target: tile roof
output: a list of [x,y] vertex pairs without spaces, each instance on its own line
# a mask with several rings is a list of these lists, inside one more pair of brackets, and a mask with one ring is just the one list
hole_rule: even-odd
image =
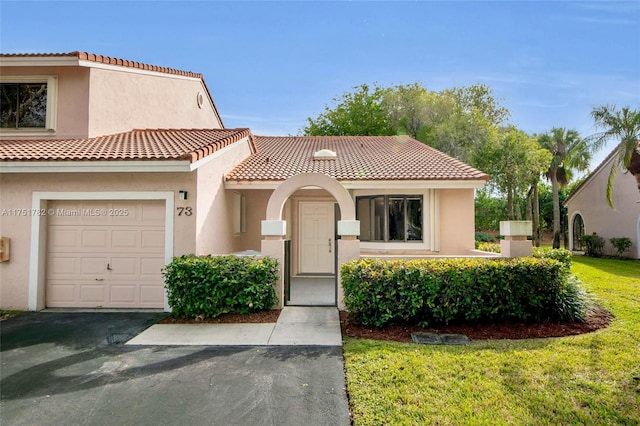
[[31,58],[37,58],[44,57],[48,58],[63,57],[77,58],[79,60],[85,60],[93,62],[127,67],[159,72],[164,73],[203,79],[202,74],[188,71],[184,71],[171,68],[163,67],[122,59],[85,52],[73,51],[75,52],[63,53],[14,53],[10,54],[0,53],[0,58],[18,58],[22,57]]
[[14,140],[0,140],[0,161],[64,161],[137,160],[188,160],[192,163],[213,153],[245,137],[253,138],[249,129],[147,129],[138,130],[99,137],[84,139]]
[[[385,136],[275,137],[266,137],[256,136],[254,140],[257,151],[226,175],[226,181],[280,181],[301,173],[316,172],[326,174],[338,180],[348,181],[353,180],[488,180],[488,175],[469,166],[441,152],[407,136]],[[337,159],[314,159],[312,154],[323,149],[328,149],[337,153]]]

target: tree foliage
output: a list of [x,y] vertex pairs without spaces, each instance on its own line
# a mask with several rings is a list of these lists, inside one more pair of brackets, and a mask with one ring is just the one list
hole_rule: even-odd
[[531,188],[536,188],[542,172],[547,170],[551,155],[540,149],[537,141],[507,123],[510,115],[508,110],[496,100],[490,87],[480,84],[437,91],[430,91],[419,82],[388,87],[361,85],[333,100],[333,106],[326,106],[324,112],[316,117],[307,119],[308,125],[301,132],[308,135],[381,135],[406,134],[449,155],[490,174],[490,187],[506,195],[508,207],[504,218],[522,218],[519,200],[532,193]]
[[512,126],[501,128],[498,132],[498,136],[475,152],[476,157],[474,162],[492,176],[492,183],[501,192],[507,195],[507,213],[510,220],[521,219],[521,211],[518,205],[518,200],[522,198],[533,184],[537,184],[540,175],[546,168],[551,156],[546,150],[542,149],[536,140]]
[[493,135],[493,131],[509,117],[508,110],[497,103],[489,86],[479,85],[449,89],[438,92],[430,91],[418,83],[384,87],[376,86],[370,88],[366,84],[354,87],[354,92],[345,94],[333,100],[334,106],[326,106],[324,112],[315,118],[307,118],[308,124],[301,132],[307,135],[381,135],[406,134],[466,163],[473,165],[473,154],[476,148],[487,143]]
[[620,141],[616,151],[616,157],[610,171],[607,184],[606,195],[608,204],[615,209],[613,198],[613,189],[615,179],[619,170],[625,168],[635,177],[640,192],[640,110],[632,110],[628,107],[624,107],[619,110],[615,106],[605,105],[594,108],[591,113],[596,125],[603,131],[590,137],[596,147],[609,140]]
[[386,90],[376,85],[372,88],[365,84],[354,87],[354,92],[348,92],[333,100],[335,107],[325,106],[325,111],[314,119],[308,118],[308,124],[303,130],[304,134],[313,136],[334,135],[359,135],[363,136],[374,135],[391,135],[396,134],[387,110],[383,105],[383,101]]

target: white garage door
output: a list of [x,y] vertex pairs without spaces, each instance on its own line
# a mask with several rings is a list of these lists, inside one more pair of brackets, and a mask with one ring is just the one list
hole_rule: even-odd
[[163,308],[163,279],[161,270],[164,264],[165,210],[164,201],[128,201],[51,201],[48,207],[47,263],[46,272],[46,306],[54,307]]

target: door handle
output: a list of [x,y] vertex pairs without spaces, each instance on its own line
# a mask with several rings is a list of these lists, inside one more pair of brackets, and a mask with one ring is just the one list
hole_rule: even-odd
[[96,281],[104,281],[104,279],[102,278],[95,278]]
[[332,239],[330,238],[328,239],[329,249],[329,253],[333,252],[332,251],[332,243],[331,245]]
[[113,269],[111,268],[109,263],[108,262],[106,269],[110,271]]

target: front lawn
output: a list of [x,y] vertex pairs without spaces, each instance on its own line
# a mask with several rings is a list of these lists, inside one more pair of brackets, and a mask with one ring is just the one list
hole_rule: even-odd
[[431,346],[373,341],[347,338],[344,347],[348,391],[356,425],[392,424],[608,424],[640,424],[640,261],[590,258],[575,256],[572,270],[584,283],[591,296],[614,314],[615,319],[609,327],[594,333],[563,338],[524,340],[477,341],[466,347]]

